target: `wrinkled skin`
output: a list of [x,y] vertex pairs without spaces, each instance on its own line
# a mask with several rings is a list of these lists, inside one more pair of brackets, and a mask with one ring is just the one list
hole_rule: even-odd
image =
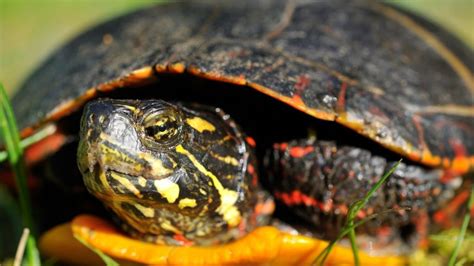
[[247,172],[247,165],[252,162],[252,156],[247,143],[233,121],[220,110],[202,107],[191,109],[157,100],[142,101],[101,99],[93,102],[86,106],[81,124],[81,139],[78,151],[78,164],[88,190],[98,198],[120,218],[123,228],[136,237],[152,242],[172,244],[214,244],[241,236],[257,225],[257,216],[254,211],[260,194],[258,185]]

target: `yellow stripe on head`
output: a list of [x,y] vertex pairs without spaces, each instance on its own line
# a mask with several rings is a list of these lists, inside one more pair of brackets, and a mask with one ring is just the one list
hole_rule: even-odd
[[186,119],[186,123],[196,130],[200,132],[201,133],[205,131],[213,132],[216,130],[215,126],[206,120],[203,119],[199,117],[192,117],[194,118],[190,118]]

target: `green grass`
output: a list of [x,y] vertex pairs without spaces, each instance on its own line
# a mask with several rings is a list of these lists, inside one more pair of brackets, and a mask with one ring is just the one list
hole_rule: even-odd
[[457,256],[458,256],[462,244],[471,218],[471,211],[470,211],[474,206],[474,185],[471,186],[471,191],[469,199],[467,203],[467,211],[464,217],[463,222],[461,226],[460,232],[457,238],[457,240],[449,259],[448,265],[451,266],[455,265]]
[[[0,82],[0,132],[8,154],[8,160],[15,177],[16,186],[17,184],[20,206],[20,210],[24,228],[27,228],[34,233],[34,226],[32,218],[29,194],[26,182],[27,176],[26,167],[23,156],[23,149],[20,144],[20,138],[10,102],[2,84]],[[34,234],[29,234],[26,246],[26,256],[28,265],[39,265],[41,264]]]
[[76,237],[77,240],[85,246],[91,250],[99,256],[105,264],[107,266],[119,266],[119,263],[114,260],[110,257],[105,254],[100,250],[94,247],[89,245],[87,242],[80,238]]
[[356,227],[361,225],[371,219],[375,218],[378,215],[373,215],[366,218],[356,223],[355,224],[355,219],[357,214],[369,201],[372,196],[392,174],[397,168],[401,161],[400,159],[387,173],[385,173],[382,177],[366,194],[362,199],[357,201],[352,204],[348,212],[346,222],[336,238],[332,241],[329,244],[317,257],[313,263],[313,265],[324,265],[325,261],[336,244],[336,243],[349,234],[352,249],[354,258],[354,265],[360,265],[358,254],[358,250],[355,239],[356,238],[355,229]]

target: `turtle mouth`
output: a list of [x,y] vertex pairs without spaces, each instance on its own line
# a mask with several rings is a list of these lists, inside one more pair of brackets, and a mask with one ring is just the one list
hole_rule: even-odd
[[100,166],[96,166],[93,171],[87,170],[83,175],[84,182],[88,190],[99,199],[105,202],[116,201],[132,201],[150,204],[154,201],[153,196],[155,192],[153,185],[154,180],[169,178],[171,175],[162,176],[150,179],[139,175],[135,175],[114,169],[110,169],[103,170]]

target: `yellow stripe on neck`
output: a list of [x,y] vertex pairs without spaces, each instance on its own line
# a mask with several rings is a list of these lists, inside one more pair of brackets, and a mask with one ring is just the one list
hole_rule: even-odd
[[213,173],[209,171],[188,151],[181,145],[176,146],[176,151],[188,157],[193,164],[200,172],[209,177],[212,181],[214,186],[220,195],[221,203],[217,210],[217,211],[230,226],[237,226],[240,222],[241,216],[239,211],[234,204],[237,202],[238,196],[238,192],[234,191],[224,188],[218,179]]

